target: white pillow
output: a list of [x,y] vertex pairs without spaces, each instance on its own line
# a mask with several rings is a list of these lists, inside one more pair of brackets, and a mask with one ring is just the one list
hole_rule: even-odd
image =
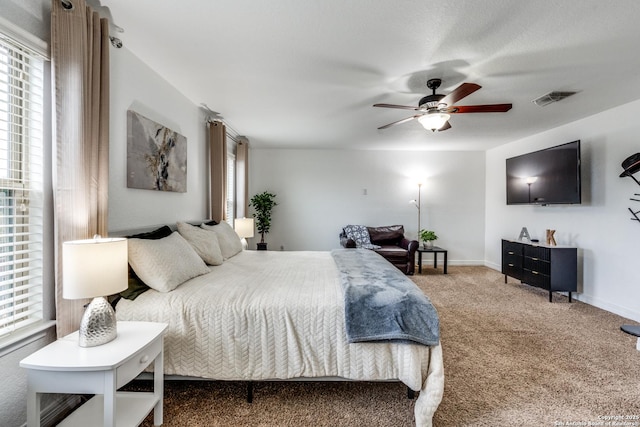
[[230,225],[223,221],[216,225],[211,226],[204,223],[200,226],[204,229],[214,231],[217,235],[220,248],[224,259],[226,260],[234,256],[242,251],[242,243],[240,238]]
[[153,240],[132,238],[128,240],[128,255],[129,263],[134,271],[142,281],[150,287],[160,292],[169,292],[189,279],[209,272],[210,270],[187,241],[177,232],[174,232],[170,235],[161,239]]
[[177,222],[177,228],[179,233],[189,243],[203,260],[209,265],[221,265],[223,262],[223,256],[219,244],[217,235],[214,231],[208,230],[183,222]]

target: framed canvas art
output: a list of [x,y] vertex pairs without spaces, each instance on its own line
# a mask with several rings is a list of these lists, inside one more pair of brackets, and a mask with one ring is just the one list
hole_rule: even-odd
[[131,110],[127,110],[127,187],[132,188],[162,191],[187,192],[187,142],[184,136]]

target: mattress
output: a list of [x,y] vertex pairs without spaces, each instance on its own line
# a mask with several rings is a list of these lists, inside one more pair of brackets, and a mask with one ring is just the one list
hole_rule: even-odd
[[210,273],[189,280],[167,294],[149,290],[133,301],[121,299],[116,306],[117,320],[162,321],[169,325],[165,338],[165,374],[221,380],[262,380],[329,377],[338,377],[350,380],[398,380],[420,393],[415,405],[416,425],[428,426],[443,394],[443,378],[442,353],[440,345],[430,347],[418,344],[385,342],[348,344],[346,336],[343,293],[335,263],[329,252],[312,252],[245,251],[210,269]]

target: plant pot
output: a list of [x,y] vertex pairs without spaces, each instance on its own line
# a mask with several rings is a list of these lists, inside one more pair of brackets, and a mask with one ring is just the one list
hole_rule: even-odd
[[257,250],[267,250],[267,243],[257,243]]
[[426,249],[432,249],[434,245],[433,241],[431,240],[427,241],[424,241],[423,243],[423,247]]

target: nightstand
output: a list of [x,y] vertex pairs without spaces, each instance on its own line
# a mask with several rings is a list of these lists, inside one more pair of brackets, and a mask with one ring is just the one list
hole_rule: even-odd
[[[78,331],[50,344],[22,360],[19,365],[28,370],[27,384],[27,427],[40,427],[40,393],[95,394],[95,396],[72,413],[58,426],[84,426],[95,425],[102,415],[104,427],[138,426],[150,412],[154,409],[154,425],[159,426],[163,421],[163,335],[168,325],[163,323],[141,322],[118,322],[117,326],[118,334],[116,339],[106,344],[94,347],[83,348],[78,345]],[[152,363],[154,363],[154,389],[152,393],[117,392],[117,390],[128,383]]]

